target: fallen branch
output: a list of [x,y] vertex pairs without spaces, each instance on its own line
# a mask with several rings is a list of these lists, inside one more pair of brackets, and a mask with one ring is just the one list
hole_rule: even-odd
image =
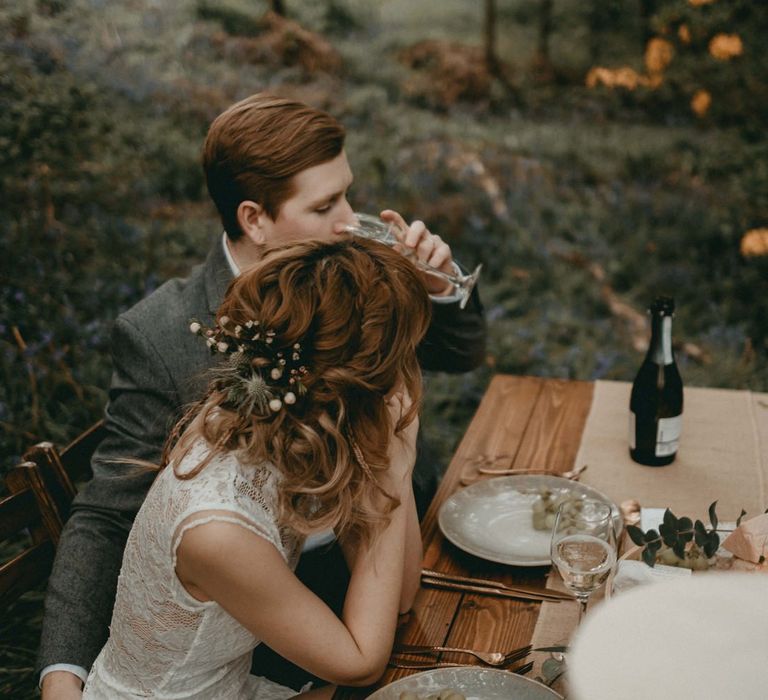
[[[619,296],[607,281],[607,276],[605,270],[599,263],[587,260],[581,253],[555,253],[561,258],[587,271],[594,280],[600,284],[600,294],[613,316],[625,322],[628,327],[631,343],[634,349],[639,352],[645,352],[648,347],[648,329],[647,314],[637,309]],[[675,349],[699,364],[707,364],[711,363],[711,357],[699,346],[690,342],[675,344]]]

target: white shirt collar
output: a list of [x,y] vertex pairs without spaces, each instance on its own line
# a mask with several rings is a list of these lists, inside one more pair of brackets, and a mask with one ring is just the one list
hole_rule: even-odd
[[234,258],[229,248],[228,241],[228,237],[225,231],[222,235],[222,244],[224,252],[225,257],[230,268],[232,272],[235,277],[239,276],[241,271]]

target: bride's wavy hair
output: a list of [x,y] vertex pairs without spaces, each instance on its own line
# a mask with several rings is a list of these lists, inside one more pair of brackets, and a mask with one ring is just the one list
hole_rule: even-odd
[[404,256],[378,243],[358,238],[333,243],[309,242],[273,250],[260,263],[232,281],[216,319],[230,328],[258,319],[262,328],[274,332],[274,347],[292,348],[298,342],[306,371],[300,380],[306,392],[295,403],[276,410],[236,411],[228,402],[226,392],[212,380],[206,395],[177,425],[168,442],[163,463],[177,465],[201,436],[212,448],[206,460],[179,478],[192,478],[218,454],[233,451],[245,463],[273,462],[282,476],[279,486],[279,522],[303,533],[332,527],[367,541],[387,520],[398,500],[388,494],[388,507],[381,508],[379,476],[387,469],[391,424],[385,398],[401,382],[413,402],[395,426],[395,433],[401,432],[419,413],[422,391],[416,348],[428,328],[431,310],[427,291],[414,266]]

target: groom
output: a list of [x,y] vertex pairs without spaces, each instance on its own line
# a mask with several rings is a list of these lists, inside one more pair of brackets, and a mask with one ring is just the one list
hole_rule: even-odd
[[[344,129],[332,116],[303,104],[259,93],[233,105],[213,121],[205,141],[203,159],[208,190],[220,214],[225,233],[215,240],[203,265],[196,267],[187,279],[173,279],[115,320],[112,339],[114,369],[105,418],[108,434],[92,458],[94,477],[78,494],[62,536],[47,593],[39,662],[42,673],[43,700],[80,698],[83,679],[106,640],[126,536],[156,473],[127,463],[126,458],[158,462],[166,434],[185,408],[204,394],[205,374],[212,361],[207,347],[187,329],[192,317],[210,326],[231,278],[260,258],[268,247],[308,239],[330,240],[345,235],[344,228],[354,217],[346,197],[353,178],[344,150]],[[422,369],[462,373],[476,367],[484,356],[485,326],[476,292],[462,311],[450,283],[429,275],[424,277],[433,300],[433,320],[419,351]],[[402,244],[433,266],[450,273],[456,269],[449,247],[418,221],[408,226],[396,212],[386,210],[382,217],[404,228]],[[426,506],[436,477],[417,465],[414,480]],[[269,667],[259,671],[269,676]]]

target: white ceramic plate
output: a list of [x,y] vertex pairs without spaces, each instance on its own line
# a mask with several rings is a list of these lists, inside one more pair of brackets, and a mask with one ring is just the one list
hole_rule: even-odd
[[[654,698],[673,698],[763,700],[768,696],[767,632],[768,616],[766,575],[758,573],[697,572],[688,577],[633,587],[591,610],[572,637],[568,659],[568,677],[571,696],[593,700],[634,700]],[[635,669],[653,669],[640,679]]]
[[401,693],[410,691],[422,696],[450,688],[461,693],[469,700],[562,700],[561,696],[542,684],[507,671],[473,666],[452,668],[436,669],[412,675],[389,684],[370,695],[367,700],[399,700]]
[[550,564],[550,546],[551,532],[547,530],[534,530],[532,523],[532,506],[540,489],[546,488],[553,492],[570,493],[602,501],[612,506],[618,534],[622,528],[619,507],[598,491],[581,483],[555,476],[543,475],[512,475],[483,480],[453,494],[441,507],[438,518],[439,527],[448,540],[464,551],[489,561],[518,566],[541,566]]

